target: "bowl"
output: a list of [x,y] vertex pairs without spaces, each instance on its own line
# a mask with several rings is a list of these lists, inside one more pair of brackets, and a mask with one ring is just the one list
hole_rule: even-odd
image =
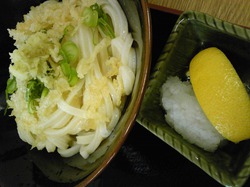
[[[146,0],[118,0],[128,20],[130,32],[131,32],[135,41],[134,45],[136,49],[137,57],[137,64],[135,82],[131,95],[126,100],[121,117],[115,128],[108,138],[104,140],[95,152],[85,159],[78,155],[73,156],[69,158],[64,158],[55,153],[48,153],[45,151],[38,151],[35,149],[30,150],[30,146],[20,140],[17,133],[14,118],[4,114],[5,102],[5,92],[6,82],[9,76],[8,69],[10,62],[8,53],[14,49],[12,40],[8,37],[7,28],[14,28],[17,22],[23,19],[22,15],[28,13],[30,6],[38,5],[44,1],[25,2],[16,0],[17,1],[10,1],[6,7],[10,11],[14,11],[8,20],[2,18],[5,16],[1,16],[1,21],[4,25],[1,38],[1,43],[6,45],[1,45],[1,52],[3,53],[1,61],[4,62],[4,67],[1,71],[1,91],[0,106],[1,110],[0,117],[1,124],[0,129],[0,162],[1,180],[1,184],[8,186],[18,186],[18,184],[24,184],[28,183],[34,185],[43,178],[47,180],[42,182],[46,186],[55,186],[60,183],[66,186],[86,186],[99,175],[116,155],[132,128],[139,110],[140,105],[143,97],[150,69],[151,47],[151,32],[150,13]],[[16,170],[16,165],[21,166]]]
[[224,186],[243,186],[250,174],[250,139],[236,144],[230,142],[226,145],[216,150],[214,153],[208,152],[186,141],[172,128],[166,122],[164,116],[165,112],[161,105],[161,96],[160,89],[169,76],[177,76],[181,78],[185,77],[191,60],[200,50],[213,46],[219,48],[226,54],[238,73],[240,77],[245,84],[249,92],[250,78],[250,30],[218,19],[204,13],[193,11],[187,11],[180,15],[175,25],[172,30],[164,47],[161,54],[158,59],[150,78],[137,120],[140,124],[162,140],[200,168],[214,179]]

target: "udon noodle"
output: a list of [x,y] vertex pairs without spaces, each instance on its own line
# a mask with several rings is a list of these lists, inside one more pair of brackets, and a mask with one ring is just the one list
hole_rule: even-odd
[[[7,102],[9,107],[12,111],[11,115],[15,116],[18,132],[21,139],[39,150],[45,149],[49,152],[57,151],[62,157],[69,157],[79,153],[84,159],[94,152],[103,140],[108,137],[118,122],[125,97],[131,93],[135,79],[136,61],[136,54],[133,45],[133,38],[129,31],[126,17],[119,3],[115,0],[69,0],[57,1],[49,0],[36,7],[32,7],[29,13],[24,16],[24,21],[17,24],[16,29],[9,29],[10,36],[14,38],[16,48],[10,55],[12,63],[9,68],[10,76],[8,87],[12,83],[15,87]],[[84,15],[85,8],[94,11],[96,7],[102,13],[105,23],[98,19],[98,25],[90,26],[84,22],[90,17]],[[105,27],[108,22],[108,32]]]

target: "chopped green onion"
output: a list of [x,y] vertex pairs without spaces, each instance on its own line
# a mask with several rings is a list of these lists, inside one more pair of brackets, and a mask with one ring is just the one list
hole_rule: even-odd
[[61,69],[63,73],[66,77],[69,77],[71,70],[70,64],[65,61],[62,61],[60,64]]
[[84,9],[82,14],[83,20],[83,22],[86,26],[91,27],[96,27],[98,23],[98,12],[95,10],[93,10],[89,7],[88,7]]
[[40,98],[41,96],[42,91],[44,87],[43,83],[41,82],[37,79],[33,79],[29,81],[28,81],[26,93],[26,101],[28,101],[34,99]]
[[68,35],[70,33],[74,30],[74,27],[72,25],[68,25],[64,30],[64,35]]
[[65,27],[64,32],[62,37],[59,41],[61,42],[66,39],[64,38],[68,38],[66,37],[71,34],[73,32],[74,28],[72,25],[69,25]]
[[36,110],[36,105],[37,107],[39,103],[38,102],[36,99],[42,98],[48,95],[49,89],[45,87],[43,83],[40,80],[36,79],[31,79],[33,80],[29,80],[27,84],[26,95],[26,100],[28,104],[28,110],[30,113],[34,113]]
[[102,17],[104,13],[101,7],[96,3],[90,6],[90,7],[93,11],[97,11],[98,13],[98,17]]
[[77,83],[78,79],[76,70],[72,67],[79,57],[79,50],[76,44],[71,41],[66,41],[68,42],[63,43],[61,48],[60,51],[61,56],[62,54],[63,59],[60,63],[60,66],[63,73],[68,79],[70,86],[74,86]]
[[94,29],[93,32],[93,44],[96,45],[99,43],[99,37],[98,34],[99,36],[98,29]]
[[28,109],[29,113],[33,114],[33,112],[34,114],[36,110],[36,106],[38,106],[38,102],[35,100],[30,100],[28,103]]
[[75,63],[79,57],[79,50],[77,46],[74,42],[70,41],[66,41],[68,42],[63,43],[61,47],[60,53],[63,57],[63,59],[67,61],[69,63]]
[[14,77],[10,78],[7,80],[6,94],[13,94],[17,89],[17,87],[16,78]]
[[[9,94],[13,94],[17,89],[17,86],[16,79],[14,76],[12,77],[7,80],[7,84],[5,92],[5,94],[6,102],[9,98]],[[5,109],[4,115],[6,114],[9,106],[8,107],[8,103]]]
[[105,18],[100,18],[98,21],[99,28],[101,29],[103,33],[112,39],[113,38],[115,38],[114,30],[113,29],[107,21],[108,20],[103,19]]
[[49,93],[49,89],[46,87],[45,86],[42,92],[41,97],[41,98],[45,98],[48,94]]
[[91,27],[99,27],[102,32],[107,36],[114,39],[115,35],[111,19],[110,18],[103,10],[102,7],[96,3],[92,5],[91,6],[84,9],[83,12],[82,17],[83,15],[83,22],[86,26]]
[[72,86],[76,85],[76,82],[77,84],[79,77],[78,79],[77,73],[75,69],[71,68],[71,72],[69,76],[69,82],[70,86]]

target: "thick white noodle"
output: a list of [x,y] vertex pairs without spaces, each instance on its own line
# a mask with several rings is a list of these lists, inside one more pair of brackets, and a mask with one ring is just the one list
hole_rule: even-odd
[[[68,119],[66,118],[71,118],[71,116],[66,113],[62,110],[56,110],[47,120],[39,123],[38,126],[40,126],[44,128],[51,127],[55,128],[59,128],[67,124],[67,122],[66,120],[61,123],[60,123],[62,118]],[[81,90],[83,85],[83,81],[79,81],[79,82],[73,89],[69,94],[66,100],[66,102],[71,102],[76,95],[78,95],[77,93]]]
[[61,99],[58,103],[58,108],[60,109],[66,113],[70,114],[71,115],[76,116],[80,118],[87,119],[87,115],[86,113],[87,111],[74,107],[70,105],[63,100]]
[[101,129],[101,126],[106,125],[105,123],[102,123],[98,124],[96,131],[95,129],[95,134],[91,142],[86,146],[82,145],[80,149],[80,154],[81,154],[83,158],[87,158],[89,155],[89,154],[93,153],[100,144],[103,139],[103,138],[100,133]]
[[103,10],[111,17],[114,28],[114,31],[116,36],[120,36],[123,38],[127,35],[128,31],[128,25],[126,17],[120,5],[117,0],[99,0],[101,1],[96,1],[101,5],[103,5]]
[[61,128],[49,128],[44,131],[47,135],[59,135],[63,136],[61,135],[72,134],[77,134],[80,130],[81,132],[81,129],[82,125],[87,121],[78,117],[75,117],[71,119],[67,124],[68,125],[66,125]]
[[[94,70],[93,68],[94,72],[94,75],[96,79],[99,79],[103,77],[103,75],[101,71],[100,66],[97,60],[94,62],[94,68],[93,66]],[[102,63],[104,62],[99,62]]]
[[124,41],[121,37],[118,37],[114,38],[111,42],[111,48],[113,56],[119,59],[121,58],[122,51],[124,43]]
[[64,157],[70,157],[78,153],[80,149],[81,145],[79,145],[75,143],[73,146],[67,149],[59,149],[57,150],[60,155]]
[[116,106],[113,111],[113,114],[110,122],[107,126],[109,132],[113,131],[114,128],[118,122],[120,118],[121,113],[120,110],[120,108],[119,110]]
[[107,115],[109,119],[111,119],[113,112],[114,109],[114,105],[111,99],[111,95],[109,93],[107,94],[106,94],[103,96],[105,108],[106,114]]
[[136,64],[137,60],[136,51],[134,48],[131,48],[129,54],[128,65],[135,74],[136,71]]
[[127,95],[131,93],[133,86],[135,78],[135,75],[131,69],[127,66],[121,66],[119,69],[120,74],[123,82],[125,94]]
[[47,136],[48,141],[49,141],[55,145],[60,149],[66,149],[68,146],[68,142],[72,139],[68,136],[70,135],[58,136],[54,136],[55,135],[51,136]]
[[128,62],[130,50],[132,46],[133,40],[132,36],[130,35],[132,34],[127,34],[125,38],[125,42],[124,40],[123,44],[124,42],[122,51],[121,56],[121,58],[122,64],[128,66]]
[[87,133],[82,135],[78,135],[76,138],[78,144],[81,145],[88,145],[93,139],[95,134],[94,133],[94,132],[90,133]]
[[34,138],[31,134],[31,132],[25,129],[22,129],[24,128],[20,125],[17,125],[18,132],[19,136],[23,141],[28,143],[32,145],[35,140],[34,139]]
[[37,142],[36,143],[36,147],[38,150],[42,150],[46,145],[46,141],[39,141]]
[[99,63],[101,70],[102,73],[105,74],[109,71],[109,67],[105,64],[107,63],[103,63],[105,62],[110,59],[109,58],[108,50],[109,49],[105,48],[102,50],[101,51],[98,57],[97,57],[99,62],[102,62],[100,63]]
[[89,58],[92,53],[94,48],[93,40],[93,33],[90,28],[86,27],[85,25],[81,24],[81,25],[78,32],[72,39],[80,48],[81,53],[83,58]]
[[45,145],[47,152],[54,152],[56,150],[56,146],[51,142],[50,141],[46,141]]
[[115,105],[119,105],[118,100],[118,96],[115,89],[113,84],[112,83],[110,79],[107,84],[108,84],[108,86],[111,98]]
[[61,110],[57,110],[60,111],[61,115],[55,118],[53,119],[55,119],[53,123],[50,124],[50,127],[46,127],[48,128],[52,128],[56,129],[61,128],[67,125],[70,120],[71,120],[72,116],[68,114]]

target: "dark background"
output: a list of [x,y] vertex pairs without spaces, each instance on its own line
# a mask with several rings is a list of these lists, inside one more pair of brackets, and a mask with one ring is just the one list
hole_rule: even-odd
[[[116,156],[105,170],[93,182],[89,184],[89,187],[104,187],[108,186],[131,187],[172,186],[176,187],[181,186],[187,186],[220,187],[221,185],[209,176],[202,170],[185,158],[175,150],[145,129],[136,122],[133,128],[127,139]],[[3,111],[0,112],[0,147],[3,148],[7,141],[12,146],[7,157],[0,150],[0,187],[30,186],[35,186],[39,187],[56,186],[60,187],[69,186],[73,186],[73,184],[60,184],[52,182],[45,178],[34,165],[27,160],[25,149],[22,149],[22,143],[17,136],[16,129],[9,126],[14,121],[3,115]],[[13,41],[8,37],[7,28],[14,28],[17,21],[22,21],[22,15],[28,12],[30,5],[36,5],[42,1],[36,0],[10,0],[6,1],[6,5],[0,7],[0,59],[1,67],[0,76],[1,80],[0,84],[1,94],[2,95],[8,75],[9,57],[8,53],[13,50]],[[151,8],[151,13],[153,29],[152,64],[152,69],[178,17],[177,15],[171,14],[157,10]],[[245,186],[250,186],[249,179]],[[2,98],[0,101],[3,102]]]

